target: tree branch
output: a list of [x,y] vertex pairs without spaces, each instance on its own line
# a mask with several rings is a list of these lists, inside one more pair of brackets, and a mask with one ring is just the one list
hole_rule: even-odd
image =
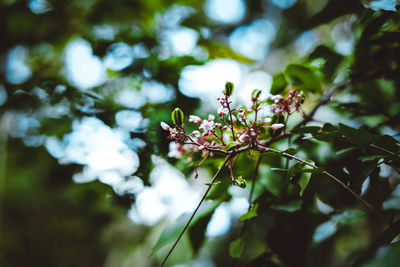
[[[346,190],[350,193],[357,199],[367,208],[370,210],[380,218],[387,223],[389,223],[389,220],[382,214],[378,211],[369,203],[349,187],[345,184],[338,178],[332,174],[326,171],[321,172],[326,175],[343,187]],[[267,152],[266,151],[280,154],[285,157],[295,160],[311,167],[315,169],[319,168],[317,166],[305,160],[285,152],[276,149],[263,147],[259,146],[259,150],[263,152]]]

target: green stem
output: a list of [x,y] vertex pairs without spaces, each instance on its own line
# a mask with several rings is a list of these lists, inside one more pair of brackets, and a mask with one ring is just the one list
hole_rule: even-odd
[[374,144],[370,144],[370,146],[374,148],[379,149],[387,153],[392,155],[396,155],[395,153],[386,149],[381,147]]
[[[369,203],[349,187],[345,184],[338,178],[332,174],[326,171],[321,172],[326,175],[342,186],[342,187],[350,193],[363,204],[363,205],[374,213],[386,222],[388,222],[387,218],[378,211]],[[300,158],[282,151],[271,148],[265,148],[268,152],[278,153],[288,158],[293,159],[304,164],[316,169],[318,168],[317,166]]]
[[197,212],[201,205],[204,201],[211,188],[216,180],[218,175],[223,168],[226,164],[231,158],[230,154],[229,156],[228,154],[225,161],[215,174],[210,183],[210,184],[207,189],[191,216],[183,229],[171,248],[161,264],[160,267],[164,266],[164,265],[171,254],[180,240],[183,235],[188,228],[190,224]]

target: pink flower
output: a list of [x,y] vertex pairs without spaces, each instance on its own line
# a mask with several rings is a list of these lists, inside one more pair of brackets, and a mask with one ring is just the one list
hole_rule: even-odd
[[201,118],[197,116],[193,115],[190,115],[189,118],[189,122],[198,123],[196,124],[201,124],[202,122]]
[[281,128],[284,127],[284,124],[280,123],[274,123],[276,124],[272,124],[270,127],[271,129],[276,130]]
[[169,131],[169,130],[171,127],[167,124],[163,122],[160,123],[160,124],[162,128],[163,129],[167,131]]
[[195,130],[196,131],[193,131],[191,135],[196,136],[194,137],[199,137],[201,135],[199,131]]
[[199,127],[201,129],[202,129],[206,132],[213,130],[214,126],[214,121],[210,120],[212,121],[203,121]]

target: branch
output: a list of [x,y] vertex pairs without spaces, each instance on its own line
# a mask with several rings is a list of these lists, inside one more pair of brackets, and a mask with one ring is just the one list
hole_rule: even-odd
[[231,155],[228,155],[226,158],[225,162],[223,164],[217,171],[211,181],[210,184],[207,189],[191,216],[183,229],[171,248],[161,264],[160,267],[164,266],[165,263],[173,251],[183,235],[188,228],[190,224],[201,205],[205,199],[217,177],[220,172],[226,164],[231,158]]
[[296,129],[304,125],[308,122],[312,120],[313,117],[319,108],[324,105],[328,104],[331,100],[334,94],[335,94],[339,91],[343,90],[351,84],[351,80],[349,79],[344,82],[336,86],[331,88],[321,99],[318,103],[309,114],[305,116],[303,120],[292,129]]
[[[349,187],[345,184],[338,178],[332,174],[326,171],[321,172],[326,175],[339,184],[346,190],[350,193],[357,199],[367,208],[370,210],[380,218],[389,224],[389,220],[382,214],[378,211],[369,203]],[[315,169],[319,168],[317,166],[305,160],[285,152],[271,148],[267,148],[265,147],[259,146],[259,151],[266,152],[271,152],[280,154],[288,158],[293,159],[311,167]]]

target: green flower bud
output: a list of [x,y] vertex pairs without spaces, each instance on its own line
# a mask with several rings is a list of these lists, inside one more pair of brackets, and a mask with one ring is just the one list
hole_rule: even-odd
[[245,188],[246,186],[246,180],[242,178],[244,177],[240,176],[236,178],[234,182],[234,185],[238,186],[242,188]]
[[230,96],[233,92],[234,88],[234,84],[230,82],[226,82],[225,86],[225,90],[224,93],[226,96]]
[[172,112],[171,116],[172,120],[175,125],[179,126],[183,124],[184,115],[183,111],[178,108],[174,108],[176,109]]
[[255,89],[253,90],[251,95],[252,99],[256,99],[259,98],[262,92],[261,90]]

